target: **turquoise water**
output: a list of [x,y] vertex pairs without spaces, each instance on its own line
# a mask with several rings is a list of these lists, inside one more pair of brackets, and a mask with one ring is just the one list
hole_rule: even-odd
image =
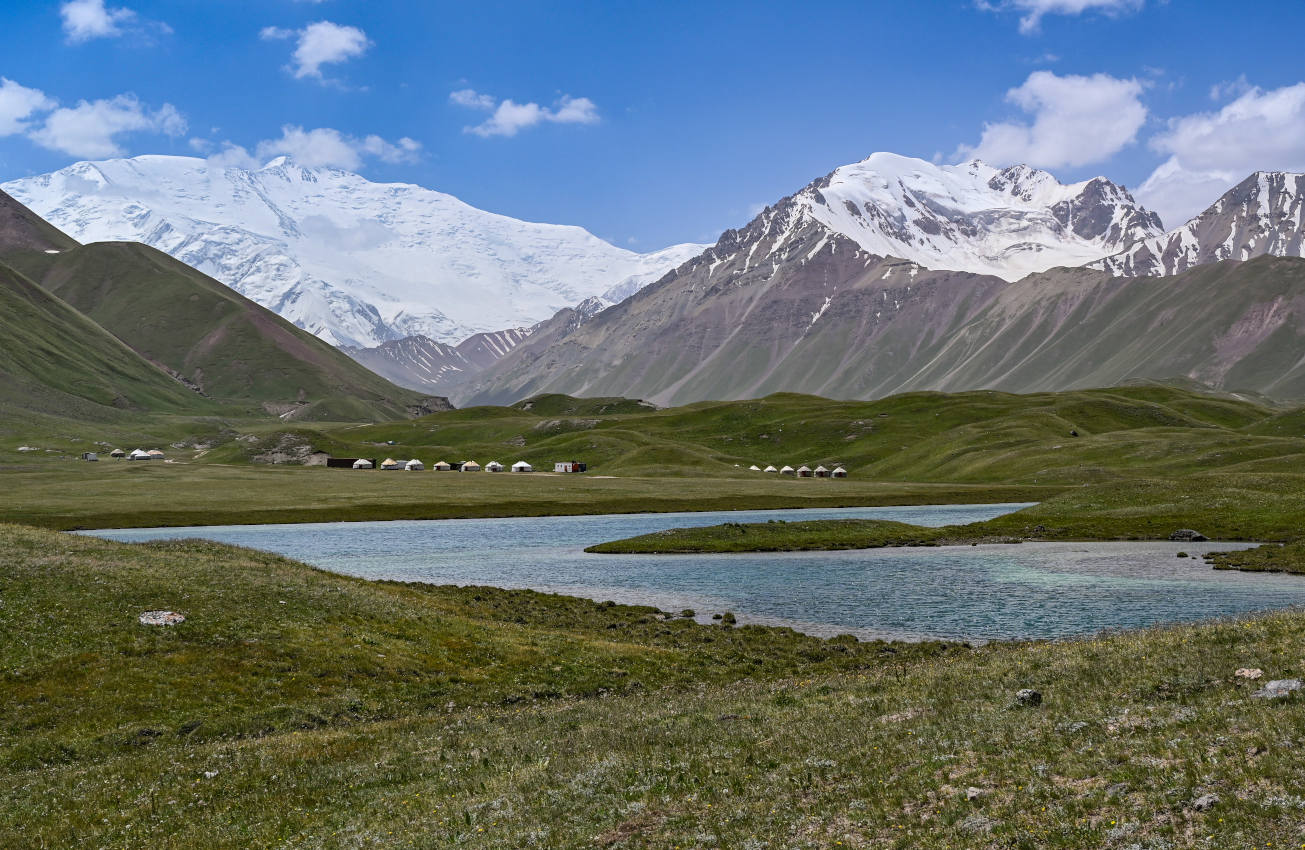
[[94,535],[127,542],[184,537],[200,537],[279,553],[334,571],[364,578],[537,589],[605,600],[656,605],[666,610],[694,609],[704,621],[713,613],[733,611],[741,622],[787,625],[819,635],[850,633],[861,637],[942,638],[973,640],[1059,637],[1305,605],[1305,578],[1212,570],[1201,560],[1174,557],[1179,550],[1197,554],[1218,549],[1244,548],[1244,544],[1061,543],[865,550],[843,552],[640,556],[587,555],[581,550],[591,544],[669,528],[774,519],[877,518],[934,526],[986,520],[1025,505],[958,505],[874,508],[248,526],[98,531]]

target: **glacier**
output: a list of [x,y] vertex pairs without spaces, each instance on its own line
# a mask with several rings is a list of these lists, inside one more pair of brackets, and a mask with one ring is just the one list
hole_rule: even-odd
[[74,164],[53,173],[1,183],[0,188],[79,241],[139,241],[153,246],[202,271],[334,345],[368,347],[415,335],[453,344],[479,333],[530,326],[594,296],[616,301],[700,253],[707,245],[681,244],[644,255],[614,246],[577,226],[527,222],[477,209],[450,195],[406,183],[381,184],[338,168],[309,168],[281,156],[256,169],[223,166],[195,157],[151,155]]

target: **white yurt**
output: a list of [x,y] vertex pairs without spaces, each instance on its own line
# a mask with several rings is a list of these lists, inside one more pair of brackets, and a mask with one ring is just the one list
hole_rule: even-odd
[[767,473],[776,473],[779,471],[774,465],[769,465],[762,470]]
[[836,478],[846,478],[848,475],[847,471],[841,467],[837,467],[831,472],[831,477]]
[[405,471],[423,471],[425,468],[423,462],[417,459],[410,459],[404,466]]
[[453,468],[449,463],[441,460],[435,463],[432,467],[434,471],[449,471]]
[[466,472],[479,472],[482,468],[476,461],[469,460],[462,463],[461,471]]
[[392,458],[387,458],[380,463],[380,468],[383,470],[396,470],[400,469],[402,465],[399,462]]
[[760,467],[754,464],[749,467],[750,472],[751,471],[761,471]]
[[788,465],[784,465],[778,472],[782,475],[787,475],[792,476],[796,474],[794,468]]
[[134,449],[128,456],[128,460],[136,461],[152,459],[150,454],[140,449]]
[[796,473],[797,477],[813,477],[813,472],[810,468],[804,465],[797,469]]
[[126,456],[126,454],[123,450],[114,448],[110,453],[110,457],[117,459],[120,459]]
[[490,461],[484,468],[486,472],[497,473],[502,472],[504,468],[502,464],[497,461]]
[[829,470],[822,465],[818,465],[814,471],[815,477],[820,478],[825,478],[829,477]]
[[534,471],[532,465],[524,461],[518,461],[512,465],[511,470],[514,473],[529,473]]
[[353,464],[353,469],[373,469],[374,465],[372,461],[364,458],[358,458]]
[[151,459],[162,459],[166,456],[161,450],[156,449],[148,451],[148,454]]

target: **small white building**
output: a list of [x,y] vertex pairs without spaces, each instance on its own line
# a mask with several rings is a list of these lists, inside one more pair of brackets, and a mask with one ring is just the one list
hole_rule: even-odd
[[453,468],[449,463],[441,460],[435,463],[432,467],[434,471],[449,471]]
[[840,466],[835,468],[832,472],[831,475],[832,478],[847,478],[848,474],[846,470]]
[[495,473],[502,472],[504,468],[502,464],[497,461],[492,461],[485,465],[485,472]]
[[110,453],[110,457],[117,459],[125,458],[126,454],[123,450],[115,448]]
[[161,450],[155,449],[149,451],[148,454],[151,459],[159,460],[164,458],[165,454]]
[[808,478],[813,477],[813,471],[805,465],[803,465],[797,469],[796,473],[797,477],[804,477]]
[[405,471],[423,471],[425,468],[423,462],[418,459],[410,459],[404,466]]
[[152,459],[151,454],[140,449],[134,449],[127,457],[128,460],[133,461],[147,461]]
[[779,471],[774,465],[769,465],[762,470],[766,473],[776,473]]
[[511,466],[511,471],[514,473],[530,473],[534,471],[532,465],[524,461],[519,460]]
[[581,473],[587,471],[587,464],[576,461],[566,461],[562,462],[554,462],[554,473]]
[[95,452],[85,452],[80,456],[84,461],[95,462],[99,460],[98,454]]
[[380,469],[392,471],[401,469],[404,465],[392,458],[387,458],[381,462]]
[[779,474],[784,475],[792,476],[796,474],[794,468],[788,465],[784,465],[779,471]]
[[374,469],[374,464],[370,459],[360,458],[355,460],[352,466],[353,469]]
[[478,463],[472,460],[467,460],[461,466],[461,471],[466,472],[479,472],[482,468]]
[[829,477],[829,470],[822,465],[818,465],[814,471],[814,476],[818,478],[825,478]]

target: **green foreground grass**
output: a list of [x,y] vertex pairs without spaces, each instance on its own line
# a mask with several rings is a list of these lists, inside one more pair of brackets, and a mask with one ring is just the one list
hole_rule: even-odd
[[[1255,684],[1233,676],[1239,667],[1261,667],[1270,679],[1304,674],[1305,616],[1288,612],[1236,622],[1159,629],[1080,641],[972,647],[824,641],[777,629],[701,625],[655,611],[530,593],[362,582],[252,551],[190,541],[133,546],[6,526],[0,532],[0,682],[0,846],[204,848],[285,847],[794,847],[1282,847],[1305,843],[1298,779],[1305,764],[1305,699],[1250,700]],[[153,607],[181,610],[189,619],[170,629],[139,626],[135,615]],[[1041,708],[1017,708],[1014,693],[1029,686],[1045,694]],[[1209,812],[1195,811],[1193,800],[1213,792],[1220,800]]]

